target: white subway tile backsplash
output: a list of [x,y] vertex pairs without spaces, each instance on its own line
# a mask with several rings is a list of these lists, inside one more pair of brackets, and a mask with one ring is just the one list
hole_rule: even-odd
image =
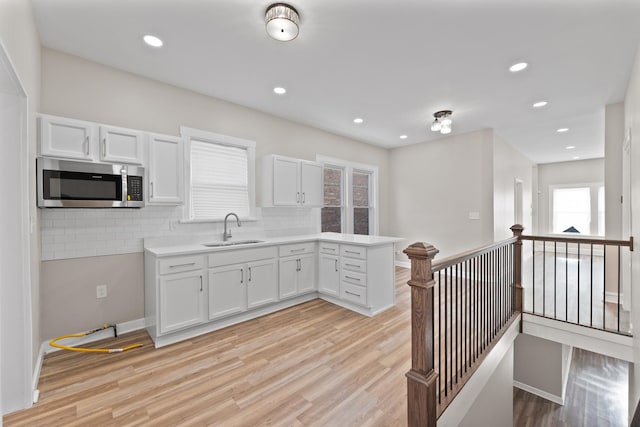
[[[152,206],[138,209],[42,209],[40,222],[42,253],[42,260],[48,260],[130,253],[143,252],[143,239],[153,237],[167,237],[199,234],[216,235],[222,238],[223,226],[222,222],[208,223],[180,223],[182,216],[182,207],[168,207]],[[233,224],[234,236],[264,235],[268,237],[277,237],[300,234],[311,234],[320,232],[320,210],[300,208],[263,208],[258,210],[259,221],[245,221],[240,230]]]

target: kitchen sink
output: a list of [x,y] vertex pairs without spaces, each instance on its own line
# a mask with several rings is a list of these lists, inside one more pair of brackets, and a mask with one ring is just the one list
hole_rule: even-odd
[[240,240],[236,241],[231,241],[217,242],[207,243],[203,244],[203,246],[210,247],[223,247],[241,245],[247,245],[252,244],[261,243],[264,241],[260,240]]

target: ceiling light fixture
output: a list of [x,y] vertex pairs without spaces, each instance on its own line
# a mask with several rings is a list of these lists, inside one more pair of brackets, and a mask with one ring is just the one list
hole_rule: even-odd
[[408,137],[407,135],[403,134],[402,136],[401,134],[399,138],[402,139],[407,139]]
[[571,146],[566,146],[565,149],[567,150],[571,150],[576,148],[575,146],[569,145]]
[[273,90],[273,92],[279,95],[281,95],[286,93],[286,89],[282,87],[275,87]]
[[531,105],[535,108],[538,108],[546,106],[549,103],[546,101],[540,101],[533,104]]
[[356,124],[360,124],[364,122],[365,121],[361,118],[356,118],[352,121]]
[[451,133],[452,129],[452,118],[451,120],[452,110],[442,110],[434,113],[434,120],[431,125],[430,129],[435,132],[439,132],[442,134],[447,134]]
[[299,30],[299,16],[296,9],[287,4],[281,3],[275,3],[268,7],[265,15],[266,29],[269,36],[278,41],[289,41],[294,39],[298,36]]
[[563,133],[569,131],[569,129],[567,128],[561,128],[557,129],[558,134],[559,133]]
[[514,65],[510,66],[509,71],[514,72],[518,72],[523,70],[528,67],[528,63],[524,62],[519,62],[521,63],[512,64]]
[[150,46],[158,48],[163,46],[163,41],[159,38],[155,36],[151,35],[144,35],[143,38],[144,42]]

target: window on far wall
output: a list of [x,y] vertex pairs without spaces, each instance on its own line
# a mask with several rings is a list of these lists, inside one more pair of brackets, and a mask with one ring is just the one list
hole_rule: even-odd
[[185,147],[187,151],[188,166],[185,170],[188,200],[185,206],[185,219],[199,221],[214,220],[222,220],[228,212],[234,212],[241,218],[247,218],[252,216],[254,203],[253,194],[253,181],[255,161],[255,143],[240,139],[182,127],[182,132],[186,142]]
[[321,230],[324,232],[333,232],[342,233],[343,213],[344,208],[343,203],[343,168],[326,166],[323,170],[324,175],[323,182],[324,204],[321,213],[321,221],[322,225]]
[[377,212],[375,206],[377,183],[377,167],[359,164],[339,159],[317,156],[317,161],[323,163],[324,169],[324,203],[321,216],[321,231],[326,232],[337,232],[357,234],[377,234],[378,223]]
[[552,232],[556,234],[571,233],[586,235],[604,235],[604,187],[600,184],[586,184],[577,186],[565,186],[551,187],[552,203]]

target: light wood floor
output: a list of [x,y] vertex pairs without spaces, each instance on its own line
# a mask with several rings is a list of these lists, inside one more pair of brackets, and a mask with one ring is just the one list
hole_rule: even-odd
[[628,363],[620,360],[574,348],[572,363],[567,388],[564,407],[546,400],[522,390],[514,388],[514,427],[553,427],[560,426],[599,427],[603,426],[614,427],[627,425],[628,385]]
[[40,400],[34,407],[4,417],[4,426],[141,425],[213,425],[236,426],[276,425],[289,426],[406,426],[406,380],[404,375],[410,368],[410,305],[407,269],[397,269],[397,305],[373,318],[368,318],[323,301],[317,300],[161,349],[155,349],[145,332],[136,332],[99,345],[123,346],[129,343],[142,342],[144,347],[119,354],[98,354],[55,352],[45,358],[39,386]]

